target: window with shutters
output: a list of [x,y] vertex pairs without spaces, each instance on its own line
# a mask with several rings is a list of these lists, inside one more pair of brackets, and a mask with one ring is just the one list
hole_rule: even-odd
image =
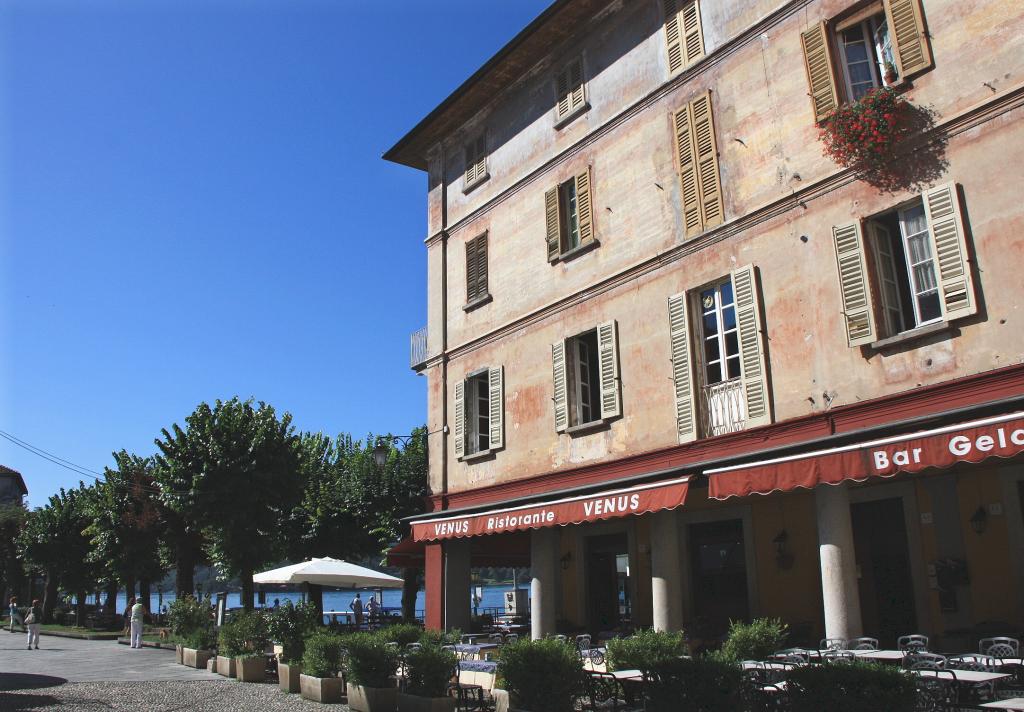
[[897,83],[932,66],[932,59],[920,0],[874,0],[856,5],[852,10],[827,22],[821,23],[803,32],[801,38],[815,119],[819,121],[827,118],[842,101],[857,101],[873,89]]
[[503,427],[503,367],[485,369],[471,374],[465,380],[456,382],[454,412],[455,419],[454,436],[456,455],[459,459],[468,459],[476,456],[480,457],[503,447],[504,432]]
[[606,322],[592,329],[568,338],[553,345],[552,354],[554,381],[554,406],[556,431],[561,432],[587,427],[621,415],[617,336],[616,322]]
[[701,22],[699,0],[662,0],[665,17],[665,30],[670,73],[674,74],[704,56],[704,46]]
[[717,146],[710,93],[705,93],[679,109],[674,116],[675,141],[677,156],[677,166],[680,173],[683,221],[686,237],[693,237],[711,227],[721,224],[724,218],[723,199],[720,181]]
[[845,326],[849,345],[884,344],[886,339],[976,313],[977,307],[957,189],[953,183],[926,190],[920,197],[858,223],[836,226],[833,230]]
[[467,311],[490,301],[491,297],[488,290],[488,234],[484,233],[466,243],[466,275],[467,293],[465,309]]
[[589,108],[586,95],[582,58],[576,58],[563,67],[558,73],[555,78],[556,99],[555,104],[555,128],[560,128]]
[[464,176],[464,185],[463,192],[468,192],[481,183],[489,178],[487,167],[486,134],[482,132],[477,138],[466,145],[465,150],[465,162],[466,168]]
[[759,295],[753,266],[745,266],[734,271],[727,277],[699,289],[669,297],[669,326],[675,394],[677,435],[681,443],[701,437],[712,437],[770,423],[771,419]]
[[597,244],[594,237],[592,207],[591,175],[589,169],[546,191],[545,198],[547,255],[550,262],[565,259]]

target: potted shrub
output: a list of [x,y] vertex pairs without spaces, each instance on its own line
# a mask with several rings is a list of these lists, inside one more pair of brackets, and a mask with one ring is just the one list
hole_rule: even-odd
[[349,707],[357,712],[393,712],[397,705],[397,690],[394,677],[399,663],[399,652],[393,647],[389,647],[385,638],[378,634],[356,633],[345,638],[346,660],[347,702]]
[[[574,698],[583,688],[585,672],[579,655],[572,644],[553,638],[534,641],[525,639],[504,645],[501,650],[498,671],[501,687],[508,693],[510,708],[532,712],[563,712],[573,709]],[[496,699],[503,696],[496,693]]]
[[610,640],[607,644],[607,659],[610,670],[618,670],[637,669],[647,673],[663,661],[677,659],[686,653],[686,644],[683,632],[662,632],[651,630],[642,630],[629,637]]
[[231,622],[234,629],[234,665],[237,678],[243,682],[262,682],[265,678],[266,657],[264,652],[270,643],[266,617],[261,611],[239,613]]
[[788,632],[788,626],[778,618],[772,619],[756,619],[749,624],[741,621],[731,621],[727,637],[721,648],[722,655],[734,661],[755,660],[763,660],[784,647]]
[[424,633],[423,627],[415,624],[401,623],[399,624],[391,625],[381,628],[377,633],[384,642],[393,642],[398,644],[401,649],[405,649],[409,643],[419,642]]
[[817,712],[826,709],[830,712],[849,712],[867,710],[874,712],[898,712],[915,709],[916,690],[914,678],[898,668],[875,663],[855,661],[848,664],[839,664],[804,666],[790,670],[787,676],[789,697],[792,712]]
[[243,642],[238,624],[239,615],[223,623],[219,631],[215,671],[220,675],[227,677],[235,677],[235,657],[244,654]]
[[453,697],[448,696],[448,686],[457,670],[457,658],[452,651],[443,649],[438,645],[424,645],[420,649],[409,652],[406,656],[407,682],[406,691],[398,693],[397,700],[398,712],[454,712],[457,700]]
[[[203,631],[210,631],[212,623],[208,598],[201,602],[190,596],[186,596],[174,600],[169,604],[167,616],[170,632],[176,644],[176,662],[196,668],[197,659],[195,654],[197,650],[209,650],[213,644],[208,635],[201,635]],[[198,667],[205,667],[205,661],[209,657],[203,657],[203,664]],[[186,660],[186,649],[192,651]],[[205,647],[196,648],[197,644]]]
[[341,669],[343,652],[343,642],[341,636],[321,631],[309,637],[305,642],[305,649],[301,664],[303,672],[299,675],[300,685],[300,693],[303,698],[322,703],[340,703],[344,695],[344,681],[337,676]]
[[207,669],[207,664],[214,656],[213,650],[215,638],[211,630],[206,628],[193,631],[184,637],[182,642],[183,646],[182,657],[183,664],[188,667],[199,669]]
[[[665,659],[655,663],[649,672],[653,673],[645,687],[647,712],[676,712],[680,710],[699,710],[703,712],[731,712],[745,708],[742,697],[743,671],[734,661],[717,652],[703,657]],[[832,709],[826,706],[820,709]]]
[[272,639],[281,645],[282,649],[278,662],[279,688],[286,692],[295,693],[300,691],[300,675],[302,671],[302,659],[305,652],[305,638],[315,632],[319,626],[320,616],[318,608],[311,602],[302,603],[296,606],[287,600],[284,605],[279,606],[271,612],[268,622],[268,630]]
[[853,168],[863,173],[879,173],[889,169],[899,145],[906,141],[912,135],[912,126],[908,119],[911,105],[898,91],[890,87],[883,87],[870,91],[858,101],[842,105],[820,125],[820,138],[824,144],[824,153],[842,167]]

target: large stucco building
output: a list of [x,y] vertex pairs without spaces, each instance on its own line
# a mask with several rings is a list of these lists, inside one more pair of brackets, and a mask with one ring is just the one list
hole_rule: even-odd
[[[730,619],[780,615],[809,639],[925,632],[942,640],[1024,621],[1024,301],[1024,122],[1024,5],[1014,0],[558,0],[395,145],[386,158],[427,172],[428,326],[415,342],[414,368],[428,379],[431,508],[396,552],[424,558],[428,625],[467,627],[471,565],[530,561],[533,634],[649,625],[715,638]],[[884,190],[824,157],[818,124],[839,107],[888,82],[931,115],[930,141],[899,157],[900,179]]]

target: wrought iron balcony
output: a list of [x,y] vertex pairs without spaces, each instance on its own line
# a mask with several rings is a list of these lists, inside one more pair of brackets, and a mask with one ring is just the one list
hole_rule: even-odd
[[746,416],[746,405],[740,378],[734,379],[702,387],[701,410],[703,433],[708,437],[744,430]]
[[410,334],[410,366],[413,370],[417,370],[428,360],[428,330],[426,326]]

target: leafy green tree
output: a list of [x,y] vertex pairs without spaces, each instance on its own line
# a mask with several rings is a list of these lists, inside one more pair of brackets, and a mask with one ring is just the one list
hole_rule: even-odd
[[17,595],[23,587],[25,582],[25,572],[19,555],[17,542],[28,516],[28,511],[22,503],[0,505],[0,600],[6,604],[9,595]]
[[85,531],[92,522],[87,504],[93,492],[80,483],[78,488],[70,490],[61,489],[58,494],[51,496],[45,506],[32,511],[19,538],[22,559],[29,570],[45,575],[46,585],[43,606],[43,622],[50,621],[60,587],[77,597],[76,624],[82,626],[84,613],[83,605],[86,592],[93,589],[100,573],[90,556],[91,542]]
[[160,481],[162,470],[175,473],[161,482],[175,487],[162,492],[161,497],[172,510],[185,503],[178,511],[188,512],[190,526],[205,533],[205,550],[211,562],[224,572],[241,579],[243,605],[248,611],[253,608],[253,575],[256,569],[281,558],[285,547],[279,529],[294,507],[301,493],[298,471],[298,439],[291,425],[291,416],[285,413],[280,419],[271,405],[236,398],[229,401],[216,401],[213,408],[202,402],[186,420],[186,429],[175,427],[173,436],[164,430],[164,440],[155,441],[161,452],[156,478]]

